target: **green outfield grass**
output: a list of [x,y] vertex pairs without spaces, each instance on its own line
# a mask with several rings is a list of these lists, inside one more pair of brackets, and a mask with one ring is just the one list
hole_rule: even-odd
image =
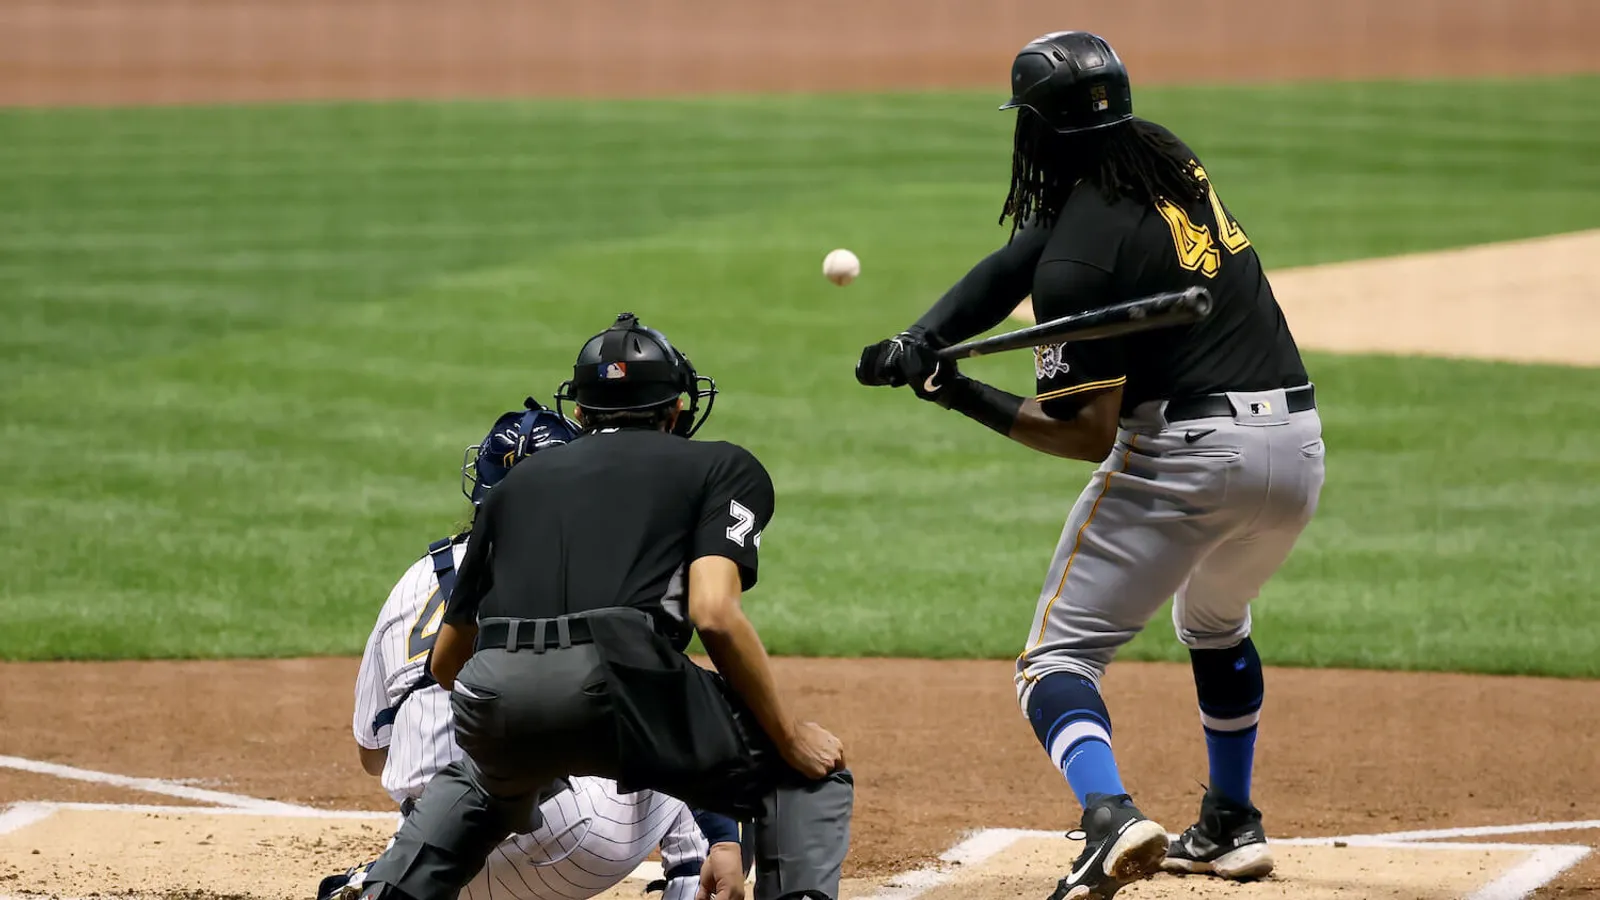
[[[1008,172],[1008,123],[987,94],[678,100],[674,102],[394,104],[0,112],[0,360],[4,513],[0,526],[0,658],[231,656],[357,652],[389,586],[419,553],[467,512],[454,478],[462,449],[528,392],[549,396],[580,342],[627,308],[673,336],[726,390],[704,436],[744,442],[770,466],[779,490],[778,517],[765,535],[763,578],[748,605],[776,653],[1010,657],[1019,647],[1054,539],[1089,467],[1040,457],[903,393],[859,388],[850,373],[859,346],[900,328],[1005,234],[995,223]],[[1329,480],[1321,515],[1258,606],[1258,633],[1273,662],[1600,675],[1600,636],[1584,612],[1600,579],[1598,371],[1320,355],[1310,360],[1328,428]],[[1141,91],[1139,108],[1193,143],[1270,267],[1278,267],[1600,227],[1600,78],[1486,84],[1394,84]],[[820,257],[835,245],[855,248],[866,264],[862,280],[843,291],[820,278]],[[972,371],[1018,390],[1031,382],[1024,355],[983,360]],[[1169,626],[1159,621],[1128,655],[1175,657]]]

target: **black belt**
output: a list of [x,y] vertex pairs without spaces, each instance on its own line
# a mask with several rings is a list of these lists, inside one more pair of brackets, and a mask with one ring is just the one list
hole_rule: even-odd
[[500,649],[509,650],[530,649],[536,652],[594,642],[589,621],[584,617],[563,616],[554,618],[534,619],[496,619],[480,623],[475,649]]
[[[1169,401],[1164,412],[1164,418],[1170,422],[1216,417],[1231,417],[1236,413],[1227,394],[1210,394]],[[1288,412],[1293,413],[1303,412],[1315,408],[1314,387],[1309,384],[1285,390]]]

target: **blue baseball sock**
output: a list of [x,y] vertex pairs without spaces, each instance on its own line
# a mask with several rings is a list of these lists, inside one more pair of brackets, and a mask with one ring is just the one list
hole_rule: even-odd
[[1088,794],[1126,795],[1110,744],[1109,714],[1097,689],[1090,680],[1068,673],[1056,673],[1045,677],[1034,684],[1028,697],[1027,714],[1039,741],[1066,778],[1081,804],[1086,806]]
[[1251,784],[1256,736],[1264,692],[1264,682],[1261,661],[1252,640],[1247,638],[1237,646],[1223,650],[1191,650],[1190,655],[1209,758],[1210,787],[1237,803],[1247,805],[1251,804]]

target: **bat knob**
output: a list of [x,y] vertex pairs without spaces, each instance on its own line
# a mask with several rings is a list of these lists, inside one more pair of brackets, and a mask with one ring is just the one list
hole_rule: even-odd
[[1197,286],[1186,289],[1184,293],[1185,304],[1200,318],[1208,316],[1212,310],[1213,300],[1207,288]]

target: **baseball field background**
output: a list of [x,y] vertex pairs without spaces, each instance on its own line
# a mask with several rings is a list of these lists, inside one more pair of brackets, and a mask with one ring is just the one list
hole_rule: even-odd
[[[1321,511],[1256,607],[1256,639],[1270,665],[1257,795],[1271,835],[1299,839],[1272,880],[1245,886],[1161,877],[1122,897],[1600,897],[1600,756],[1592,737],[1600,722],[1600,123],[1600,11],[1585,2],[1124,3],[1111,10],[1039,2],[739,4],[729,0],[533,3],[0,0],[0,485],[0,896],[308,897],[320,876],[362,860],[381,840],[386,796],[357,766],[348,724],[355,660],[389,587],[428,544],[468,517],[457,478],[463,449],[527,394],[548,401],[581,342],[626,309],[669,334],[723,390],[703,436],[747,445],[771,470],[779,496],[750,610],[797,705],[844,738],[860,784],[849,897],[1044,897],[1073,851],[1058,835],[1075,822],[1072,799],[1017,713],[1008,674],[1064,516],[1091,468],[1038,455],[902,392],[859,388],[851,370],[861,346],[902,328],[1007,234],[996,222],[1009,174],[1010,119],[997,111],[1012,53],[1036,33],[1080,26],[1106,35],[1130,66],[1137,110],[1191,143],[1263,258],[1315,379],[1330,455]],[[1192,819],[1206,765],[1185,655],[1162,616],[1114,664],[1105,686],[1129,783],[1145,810],[1176,831]],[[963,368],[1019,392],[1031,387],[1031,357],[1013,353]],[[820,277],[821,256],[837,246],[861,255],[863,276],[842,290]]]

